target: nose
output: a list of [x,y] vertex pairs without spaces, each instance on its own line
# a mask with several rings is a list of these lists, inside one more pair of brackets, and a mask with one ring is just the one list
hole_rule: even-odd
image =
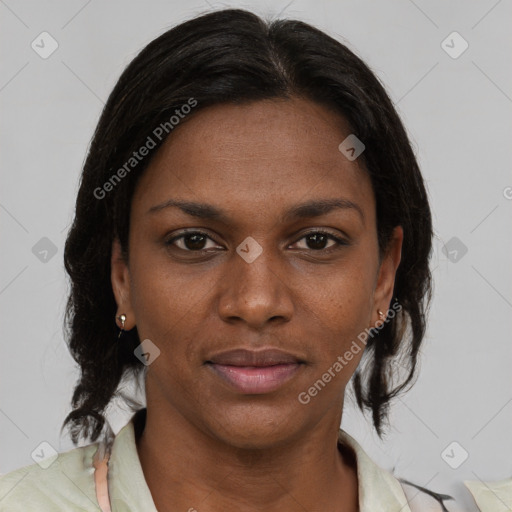
[[284,266],[277,263],[277,256],[271,254],[270,250],[264,249],[260,255],[252,262],[248,262],[237,253],[226,263],[226,268],[222,281],[222,290],[219,300],[219,314],[224,321],[232,323],[237,321],[243,322],[249,327],[256,330],[260,330],[269,322],[288,322],[292,318],[293,310],[293,284],[290,280],[289,274],[284,270]]

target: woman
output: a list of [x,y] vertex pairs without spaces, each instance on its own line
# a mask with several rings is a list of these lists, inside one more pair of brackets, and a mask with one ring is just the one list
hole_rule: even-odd
[[[278,21],[268,24],[247,11],[227,9],[202,16],[175,27],[149,44],[124,71],[104,108],[84,166],[74,222],[66,242],[65,263],[72,285],[67,312],[70,351],[82,370],[64,426],[69,426],[75,446],[81,436],[93,443],[61,454],[44,469],[36,464],[2,477],[0,510],[228,511],[321,510],[352,512],[415,510],[400,482],[372,462],[353,438],[340,429],[345,389],[352,380],[360,409],[370,411],[376,431],[382,436],[390,400],[413,382],[418,352],[424,336],[431,281],[429,266],[432,233],[431,214],[423,180],[402,124],[382,86],[365,64],[344,46],[313,27],[297,21]],[[120,384],[132,381],[144,385],[146,408],[125,397],[136,413],[115,438],[103,414],[115,395],[123,396]],[[423,489],[423,494],[440,510],[446,510],[445,497]],[[407,370],[398,382],[395,363],[400,359]],[[478,502],[482,510],[494,510],[489,497]]]

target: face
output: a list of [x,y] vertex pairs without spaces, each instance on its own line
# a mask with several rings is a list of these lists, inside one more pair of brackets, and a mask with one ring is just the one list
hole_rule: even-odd
[[[352,132],[343,119],[321,106],[303,99],[258,101],[247,105],[219,105],[199,111],[172,132],[137,184],[131,207],[128,263],[120,258],[119,244],[113,243],[112,282],[120,313],[127,314],[126,330],[136,325],[141,340],[149,339],[161,352],[148,366],[146,389],[148,405],[173,420],[237,447],[269,447],[305,433],[321,421],[339,424],[345,387],[364,352],[352,350],[352,359],[343,357],[361,332],[378,322],[377,308],[385,312],[390,306],[403,235],[398,226],[388,252],[379,261],[374,196],[369,177],[359,160],[349,161],[337,147]],[[311,392],[312,387],[327,371],[332,377]]]

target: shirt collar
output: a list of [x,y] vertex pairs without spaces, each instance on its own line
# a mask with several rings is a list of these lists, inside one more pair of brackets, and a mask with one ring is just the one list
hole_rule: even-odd
[[[111,501],[113,512],[127,512],[137,510],[143,510],[147,512],[157,512],[150,490],[146,482],[136,447],[136,437],[143,429],[146,409],[137,412],[127,424],[116,435],[112,449],[109,465],[109,482]],[[340,428],[337,441],[352,449],[356,458],[360,512],[374,512],[380,510],[400,510],[400,512],[411,512],[406,497],[398,480],[373,462],[355,439]]]
[[110,455],[108,474],[110,494],[110,501],[113,512],[129,512],[141,510],[148,512],[158,512],[155,505],[149,488],[145,479],[136,446],[136,431],[137,419],[142,414],[139,410],[124,427],[118,433],[115,438]]
[[356,456],[358,484],[359,500],[360,512],[368,512],[394,510],[402,512],[411,512],[407,499],[399,482],[392,474],[383,469],[373,462],[356,440],[340,428],[338,436],[338,442],[350,447]]

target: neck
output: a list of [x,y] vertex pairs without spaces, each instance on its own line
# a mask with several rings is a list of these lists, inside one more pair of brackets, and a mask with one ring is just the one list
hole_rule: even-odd
[[354,512],[358,510],[357,476],[355,457],[351,449],[338,443],[338,427],[341,417],[337,417],[337,423],[327,422],[318,425],[315,429],[284,445],[265,449],[243,449],[226,445],[179,418],[162,414],[162,408],[154,408],[158,413],[154,415],[148,410],[144,421],[144,413],[138,414],[138,431],[144,430],[137,439],[137,450],[143,471],[157,509],[161,512],[184,510],[207,512],[234,510],[242,512],[259,510],[284,512],[302,510],[324,510],[344,512]]

